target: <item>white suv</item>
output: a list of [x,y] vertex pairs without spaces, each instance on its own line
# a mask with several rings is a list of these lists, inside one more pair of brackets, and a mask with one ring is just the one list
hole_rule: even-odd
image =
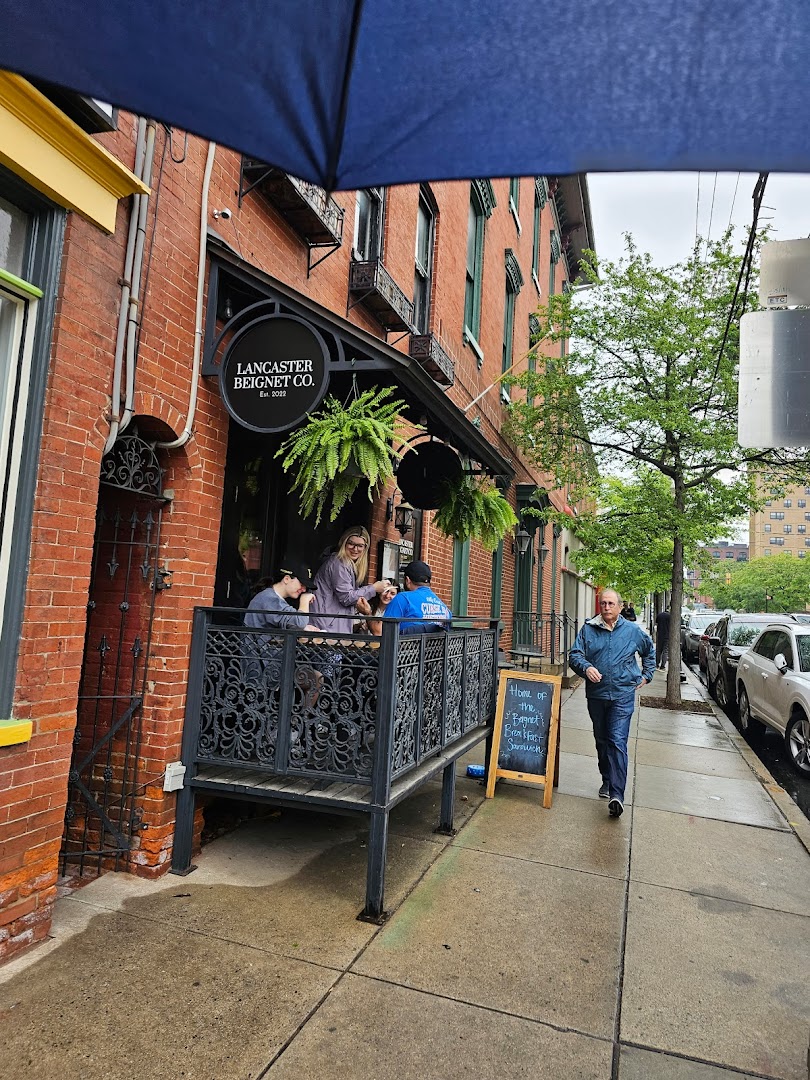
[[810,624],[798,623],[794,625],[772,625],[763,630],[751,647],[740,657],[737,673],[737,690],[741,728],[745,731],[767,726],[783,734],[792,763],[803,774],[810,775]]

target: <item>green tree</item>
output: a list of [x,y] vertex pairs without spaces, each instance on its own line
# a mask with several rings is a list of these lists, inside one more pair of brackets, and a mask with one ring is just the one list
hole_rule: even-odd
[[668,482],[659,473],[644,466],[631,481],[615,477],[595,480],[592,491],[597,503],[596,511],[581,513],[573,528],[584,546],[570,555],[578,570],[598,585],[615,587],[627,600],[639,600],[651,592],[663,591],[670,588],[673,548],[671,535],[661,533],[661,520],[668,512],[671,501]]
[[804,611],[810,601],[810,562],[805,559],[797,559],[791,554],[784,553],[779,555],[755,559],[745,563],[714,563],[702,577],[701,591],[712,596],[718,608],[732,608],[739,611],[752,612],[772,611],[777,612]]
[[[650,255],[639,253],[628,235],[623,260],[597,265],[595,253],[586,253],[581,272],[594,287],[582,301],[571,292],[552,296],[539,314],[544,339],[555,342],[571,339],[571,352],[553,360],[538,357],[538,369],[515,380],[527,391],[527,401],[511,405],[507,430],[535,464],[554,475],[557,485],[593,485],[593,477],[582,474],[588,448],[602,474],[623,477],[629,484],[643,483],[643,469],[658,473],[665,483],[651,523],[648,508],[640,504],[637,511],[648,524],[649,538],[668,538],[672,546],[670,582],[673,612],[682,606],[684,558],[691,558],[699,544],[715,540],[727,522],[737,519],[759,504],[754,475],[777,476],[787,483],[806,483],[810,462],[804,449],[761,450],[741,447],[737,439],[737,371],[740,316],[746,303],[745,290],[738,291],[742,257],[734,253],[730,232],[717,242],[698,241],[688,261],[666,269],[654,267]],[[675,706],[680,702],[679,672],[673,663],[667,681],[667,701]],[[678,620],[672,619],[670,655],[679,655]],[[639,547],[628,544],[627,559],[638,558]],[[756,275],[750,274],[746,284],[756,289]],[[616,526],[630,532],[629,519]]]

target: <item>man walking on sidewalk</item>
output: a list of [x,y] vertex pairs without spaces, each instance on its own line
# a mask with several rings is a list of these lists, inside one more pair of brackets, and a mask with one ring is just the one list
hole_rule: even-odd
[[[614,590],[604,590],[600,598],[600,614],[583,625],[569,654],[569,662],[574,671],[586,679],[586,701],[593,728],[602,783],[598,795],[609,800],[609,815],[616,818],[622,815],[628,764],[627,746],[630,724],[635,707],[636,690],[650,682],[655,670],[655,651],[652,640],[639,624],[628,621],[621,616],[621,599]],[[639,670],[637,654],[642,658],[642,666]]]
[[656,617],[656,653],[657,667],[663,670],[666,666],[668,655],[668,648],[671,614],[669,608],[658,613]]

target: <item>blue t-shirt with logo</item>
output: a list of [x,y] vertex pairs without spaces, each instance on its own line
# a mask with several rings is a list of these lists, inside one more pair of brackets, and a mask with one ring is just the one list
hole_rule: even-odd
[[385,618],[418,620],[400,623],[400,633],[407,634],[433,632],[447,628],[447,623],[452,617],[451,611],[426,583],[414,590],[400,592],[391,601],[385,611]]

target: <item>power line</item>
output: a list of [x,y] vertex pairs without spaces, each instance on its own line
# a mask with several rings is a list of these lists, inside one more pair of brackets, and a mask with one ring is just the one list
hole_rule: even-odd
[[711,398],[730,329],[736,310],[740,289],[744,279],[743,301],[741,315],[744,313],[748,294],[748,288],[752,271],[754,250],[759,214],[769,173],[760,173],[756,182],[752,196],[753,202],[753,215],[746,248],[741,264],[724,331],[704,409],[705,418]]
[[731,205],[729,216],[728,228],[732,226],[731,225],[733,214],[741,173],[738,171]]
[[708,252],[708,243],[710,238],[715,200],[718,176],[718,172],[715,172],[714,177],[708,227],[706,236],[707,248],[707,254]]

